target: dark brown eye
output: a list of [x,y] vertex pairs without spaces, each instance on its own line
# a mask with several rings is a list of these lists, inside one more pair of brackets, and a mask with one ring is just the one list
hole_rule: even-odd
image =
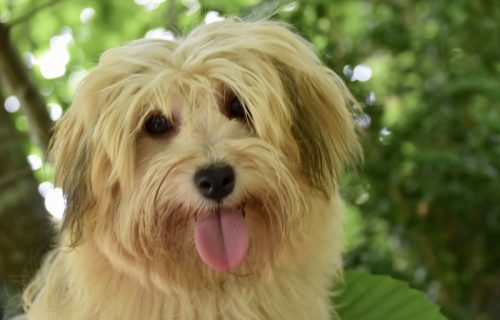
[[166,133],[170,131],[173,127],[171,120],[167,119],[167,118],[160,114],[154,114],[149,117],[146,121],[144,126],[147,132],[151,135],[161,135]]
[[243,119],[243,121],[246,117],[246,109],[242,102],[236,97],[235,97],[230,100],[230,101],[228,105],[228,114],[229,118],[234,119]]

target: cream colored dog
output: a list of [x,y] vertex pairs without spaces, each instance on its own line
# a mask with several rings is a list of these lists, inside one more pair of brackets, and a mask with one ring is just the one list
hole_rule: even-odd
[[342,81],[318,60],[308,43],[282,23],[265,21],[247,22],[232,19],[198,27],[185,38],[174,41],[143,39],[106,52],[98,64],[81,83],[73,104],[57,125],[52,147],[57,182],[67,194],[67,208],[58,245],[24,294],[26,314],[30,320],[282,319],[330,319],[334,313],[330,301],[333,281],[341,275],[342,210],[338,194],[337,181],[344,165],[359,158],[360,150],[351,116],[346,105],[352,100]]

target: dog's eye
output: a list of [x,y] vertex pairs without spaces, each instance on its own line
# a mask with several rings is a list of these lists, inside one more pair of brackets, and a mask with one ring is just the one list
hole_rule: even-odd
[[145,123],[145,128],[148,133],[152,135],[160,135],[166,133],[172,129],[173,127],[172,122],[161,114],[154,114],[147,119]]
[[234,119],[245,119],[246,115],[246,109],[242,102],[236,97],[235,97],[230,100],[230,101],[228,105],[228,114],[229,118]]

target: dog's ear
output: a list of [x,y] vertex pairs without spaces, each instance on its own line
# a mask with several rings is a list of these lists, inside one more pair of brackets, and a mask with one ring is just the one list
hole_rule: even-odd
[[[56,185],[62,188],[66,198],[66,209],[62,224],[62,232],[69,240],[71,246],[76,246],[82,235],[84,219],[83,214],[96,205],[108,205],[99,199],[108,199],[103,195],[110,191],[115,184],[111,177],[111,151],[106,148],[106,141],[127,135],[125,125],[116,118],[103,120],[105,114],[113,114],[109,110],[110,103],[118,98],[123,90],[119,84],[120,80],[126,79],[129,74],[138,74],[137,68],[129,62],[129,68],[120,68],[121,58],[126,59],[122,48],[115,48],[107,51],[102,55],[98,65],[82,80],[78,87],[72,104],[56,125],[50,149],[50,156],[54,164]],[[125,147],[125,143],[111,143],[111,145]],[[122,155],[123,162],[127,161],[126,157]],[[121,114],[119,109],[114,114]]]
[[78,86],[72,104],[55,126],[49,154],[54,166],[56,186],[61,187],[65,195],[66,207],[62,223],[62,232],[71,246],[76,246],[81,238],[83,230],[83,216],[96,202],[96,195],[102,195],[103,190],[95,190],[106,185],[110,169],[110,161],[103,149],[102,144],[104,136],[97,129],[99,119],[104,111],[109,100],[103,92],[108,91],[116,95],[115,91],[109,90],[110,86],[117,83],[119,79],[124,77],[121,73],[114,70],[108,65],[115,64],[115,49],[110,49],[102,55],[98,65],[85,76]]
[[299,70],[294,67],[278,62],[276,65],[283,83],[284,88],[287,93],[293,108],[293,122],[292,131],[299,148],[301,165],[310,183],[316,188],[328,194],[336,187],[337,180],[345,164],[355,162],[361,155],[360,147],[352,118],[347,108],[347,102],[352,101],[348,92],[344,85],[331,70],[319,65],[309,65],[310,70]]
[[62,231],[68,231],[72,245],[76,245],[81,235],[82,229],[82,218],[83,212],[88,209],[92,201],[91,196],[91,187],[90,180],[92,152],[92,144],[90,132],[78,112],[80,108],[74,104],[81,103],[76,98],[73,105],[56,124],[54,134],[50,148],[50,156],[54,164],[55,176],[55,184],[63,189],[65,195],[66,205],[66,209],[63,220],[62,227]]
[[339,175],[347,163],[352,163],[361,158],[361,150],[356,131],[356,127],[349,109],[349,104],[355,101],[343,82],[335,73],[320,62],[308,43],[286,26],[279,23],[268,32],[275,33],[278,40],[270,44],[272,57],[283,86],[283,90],[287,96],[292,107],[292,116],[293,120],[292,131],[299,148],[300,165],[311,185],[329,195],[336,187]]

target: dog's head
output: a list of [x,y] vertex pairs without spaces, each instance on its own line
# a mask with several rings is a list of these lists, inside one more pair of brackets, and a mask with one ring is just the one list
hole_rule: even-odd
[[56,182],[67,194],[67,208],[62,231],[64,241],[74,243],[93,241],[114,265],[125,270],[141,270],[153,277],[168,275],[175,279],[188,267],[190,278],[200,274],[216,277],[218,271],[253,272],[263,268],[279,257],[279,249],[295,236],[307,215],[310,198],[325,199],[335,192],[337,178],[344,165],[358,156],[360,151],[352,119],[346,105],[351,98],[341,80],[318,60],[308,44],[285,24],[274,22],[246,22],[228,20],[198,27],[185,38],[174,41],[144,39],[107,51],[79,87],[73,104],[57,125],[52,150],[55,162]]

